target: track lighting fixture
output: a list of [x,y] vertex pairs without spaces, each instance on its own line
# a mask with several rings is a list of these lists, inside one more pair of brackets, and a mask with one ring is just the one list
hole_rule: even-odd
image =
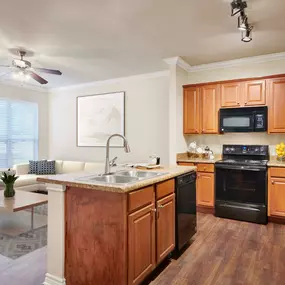
[[248,18],[243,11],[240,16],[238,18],[238,29],[242,31],[245,31],[247,29],[248,25]]
[[248,42],[252,41],[252,32],[253,26],[248,26],[245,31],[242,32],[242,41],[244,42]]
[[247,4],[246,1],[240,0],[233,0],[231,3],[231,16],[233,16],[239,13],[240,13],[239,17],[238,18],[238,29],[242,31],[242,41],[244,42],[248,42],[252,41],[252,32],[253,26],[248,24],[248,18],[245,12],[245,8],[247,8]]
[[231,16],[233,16],[241,12],[246,8],[247,8],[247,3],[245,1],[239,0],[233,0],[231,3]]

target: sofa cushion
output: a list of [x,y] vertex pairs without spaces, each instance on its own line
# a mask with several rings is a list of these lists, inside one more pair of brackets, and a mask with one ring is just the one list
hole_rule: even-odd
[[37,180],[37,175],[31,174],[26,174],[24,175],[20,175],[18,179],[15,182],[14,187],[18,187],[30,185],[37,184],[36,178]]
[[38,161],[30,160],[29,161],[29,169],[28,173],[31,174],[35,174],[37,173],[38,165]]
[[70,173],[83,171],[84,169],[85,162],[71,161],[63,161],[62,168],[62,173]]
[[96,163],[86,162],[85,164],[84,171],[91,172],[91,171],[94,172],[92,171],[98,172],[102,172],[104,169],[104,165],[105,167],[104,163]]
[[13,169],[17,170],[16,171],[16,175],[21,175],[28,174],[29,170],[29,163],[21,163],[23,164],[18,164],[13,166]]
[[55,166],[56,174],[61,174],[62,173],[62,169],[63,161],[61,160],[56,160],[55,162]]
[[37,174],[40,175],[45,175],[56,174],[55,163],[55,161],[53,160],[51,161],[39,161],[38,163],[37,170]]

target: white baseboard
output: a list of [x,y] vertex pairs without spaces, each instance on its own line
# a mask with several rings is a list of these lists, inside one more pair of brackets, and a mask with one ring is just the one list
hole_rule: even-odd
[[44,281],[43,285],[66,285],[66,280],[64,278],[60,278],[56,276],[52,275],[48,273],[46,273],[45,281]]

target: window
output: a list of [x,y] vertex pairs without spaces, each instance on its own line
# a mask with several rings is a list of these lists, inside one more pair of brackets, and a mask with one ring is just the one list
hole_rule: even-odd
[[38,158],[38,107],[37,103],[10,100],[5,98],[0,98],[0,168],[6,168],[11,167],[15,164],[26,162]]

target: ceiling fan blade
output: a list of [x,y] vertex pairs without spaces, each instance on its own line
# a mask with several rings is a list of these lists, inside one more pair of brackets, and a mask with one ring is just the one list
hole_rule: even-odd
[[49,82],[37,74],[31,71],[29,73],[32,78],[41,84],[46,84]]
[[58,70],[49,69],[43,68],[33,68],[36,70],[40,72],[41,72],[57,75],[62,75],[62,72]]

